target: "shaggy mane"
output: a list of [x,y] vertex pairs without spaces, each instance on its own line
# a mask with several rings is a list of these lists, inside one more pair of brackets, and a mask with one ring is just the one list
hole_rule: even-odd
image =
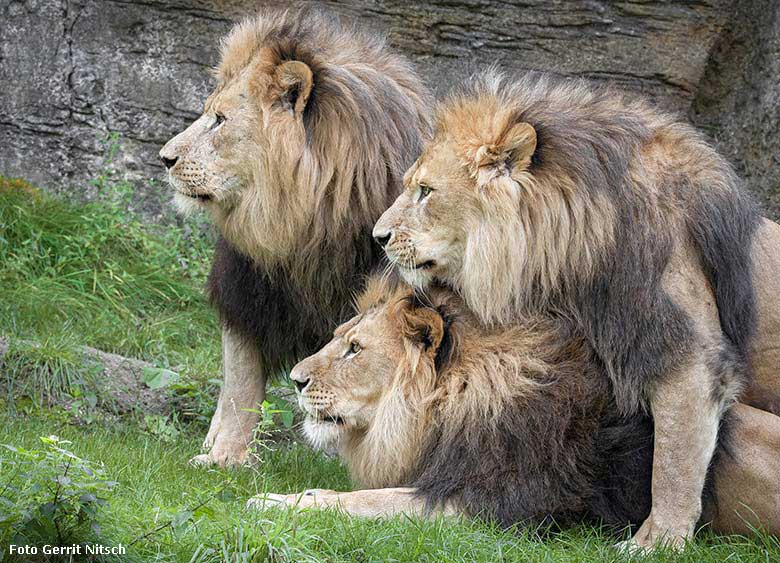
[[258,154],[236,155],[235,168],[242,168],[243,192],[233,207],[216,219],[221,235],[208,284],[209,296],[220,312],[223,323],[258,342],[265,370],[270,374],[289,367],[327,341],[335,325],[349,315],[353,292],[379,264],[381,252],[370,237],[373,224],[402,188],[402,173],[418,154],[429,131],[429,94],[408,63],[388,48],[382,39],[362,34],[315,9],[286,10],[266,9],[235,27],[222,43],[217,92],[238,80],[248,82],[240,88],[262,106],[264,86],[270,83],[277,67],[291,60],[306,64],[312,72],[312,89],[300,120],[283,119],[264,109],[265,122],[257,124]]
[[331,278],[319,265],[324,260],[329,270],[349,268],[352,256],[341,256],[342,243],[362,234],[367,224],[372,224],[399,191],[403,171],[421,149],[420,128],[409,125],[417,122],[427,132],[429,96],[407,61],[389,51],[382,39],[362,33],[315,9],[279,10],[268,9],[236,26],[222,42],[217,91],[235,80],[248,80],[250,85],[267,83],[277,66],[287,61],[305,62],[313,74],[313,88],[303,114],[303,131],[292,130],[288,124],[264,123],[267,154],[259,157],[247,175],[252,181],[237,208],[233,210],[222,226],[226,238],[262,266],[283,266],[301,279],[322,287],[319,277]]
[[[663,290],[663,279],[672,256],[690,247],[712,287],[722,327],[739,360],[747,365],[756,322],[755,292],[752,283],[751,244],[760,215],[732,168],[692,127],[636,98],[584,81],[531,72],[511,79],[493,71],[478,77],[440,106],[435,119],[437,126],[433,145],[450,144],[478,187],[478,218],[465,216],[469,229],[460,270],[449,280],[484,323],[507,324],[530,312],[561,312],[575,319],[601,357],[614,384],[621,411],[634,412],[641,407],[647,382],[678,367],[692,343],[692,323]],[[535,130],[534,152],[519,164],[512,161],[512,132],[524,127]]]
[[641,109],[639,102],[630,102],[606,87],[596,87],[584,81],[531,72],[511,81],[494,70],[468,81],[464,88],[439,106],[435,118],[437,139],[449,137],[464,166],[475,179],[480,173],[477,154],[480,147],[496,145],[516,123],[529,122],[537,132],[537,147],[528,170],[520,179],[521,193],[494,190],[485,195],[483,203],[492,210],[489,215],[502,217],[503,221],[480,225],[480,232],[471,237],[464,259],[461,287],[468,302],[485,322],[508,323],[518,312],[548,301],[561,285],[573,283],[574,278],[587,277],[604,262],[604,254],[612,252],[618,218],[610,187],[622,185],[631,169],[631,161],[639,146],[651,137],[651,129],[636,113]]
[[[562,323],[548,319],[528,318],[522,325],[496,330],[483,327],[452,292],[438,288],[421,298],[408,288],[389,287],[379,279],[368,286],[363,314],[387,313],[393,327],[386,337],[389,342],[404,341],[404,355],[383,394],[368,430],[348,434],[339,448],[352,476],[368,488],[411,485],[430,507],[452,506],[469,514],[495,520],[504,525],[553,522],[563,525],[585,519],[619,527],[640,522],[649,512],[652,441],[652,424],[647,416],[624,418],[617,414],[607,378],[599,372],[587,345]],[[446,330],[451,333],[453,352],[451,359],[438,367],[431,354],[413,343],[414,318],[425,318],[432,311],[449,319]]]

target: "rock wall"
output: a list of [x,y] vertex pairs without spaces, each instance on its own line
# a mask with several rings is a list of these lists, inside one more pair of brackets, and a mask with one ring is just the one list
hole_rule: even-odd
[[[778,98],[780,27],[777,2],[770,0],[635,0],[631,1],[439,0],[412,3],[399,0],[333,0],[315,3],[388,36],[390,43],[413,60],[432,89],[439,95],[475,70],[495,62],[509,69],[544,69],[613,81],[654,98],[660,104],[686,114],[710,133],[777,217],[780,210],[780,181],[774,169],[778,156]],[[20,177],[79,198],[92,198],[100,188],[93,181],[109,170],[135,184],[140,206],[152,216],[165,216],[167,196],[156,154],[162,144],[196,117],[212,84],[208,69],[216,63],[218,41],[235,20],[252,13],[258,3],[252,0],[0,0],[0,84],[0,174]]]
[[709,133],[723,153],[733,162],[751,190],[761,199],[765,207],[775,219],[780,219],[780,3],[776,0],[739,0],[731,18],[715,44],[690,113],[691,119]]

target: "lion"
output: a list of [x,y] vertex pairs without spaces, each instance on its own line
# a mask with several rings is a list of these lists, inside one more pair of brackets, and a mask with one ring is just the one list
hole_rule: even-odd
[[205,453],[192,459],[197,463],[226,465],[247,462],[247,450],[257,418],[256,408],[264,400],[266,380],[320,347],[329,338],[334,322],[350,315],[352,294],[383,256],[370,237],[373,223],[401,190],[403,173],[422,148],[422,138],[430,133],[430,95],[407,61],[389,50],[382,39],[356,31],[315,10],[266,10],[233,28],[222,44],[216,88],[206,101],[202,116],[160,150],[177,206],[184,212],[205,211],[217,226],[220,235],[206,290],[221,317],[224,382],[204,445]]
[[[582,81],[533,72],[510,79],[490,71],[440,105],[436,113],[434,137],[405,176],[405,190],[377,222],[373,234],[405,279],[420,289],[437,280],[454,288],[484,325],[508,325],[530,314],[570,317],[606,368],[619,411],[629,416],[648,409],[654,416],[653,499],[649,516],[632,540],[635,546],[680,545],[692,535],[700,514],[705,476],[716,446],[720,417],[749,382],[750,363],[761,367],[766,389],[779,390],[777,342],[780,312],[770,289],[777,289],[780,266],[774,245],[780,238],[778,226],[764,221],[730,165],[714,151],[694,129],[638,99]],[[758,320],[752,255],[770,261],[762,271],[764,320]],[[760,338],[755,338],[757,322],[763,322]]]
[[[601,523],[617,532],[641,522],[650,512],[653,430],[650,415],[640,412],[624,417],[617,407],[611,381],[590,345],[569,319],[533,315],[506,327],[486,326],[447,288],[435,288],[421,297],[405,284],[396,287],[375,277],[359,299],[358,315],[336,329],[333,340],[317,353],[297,364],[291,372],[305,416],[304,429],[309,442],[320,449],[337,449],[355,480],[371,489],[342,493],[317,489],[292,495],[266,494],[250,499],[250,506],[263,508],[279,503],[300,507],[338,507],[360,517],[405,514],[427,516],[439,514],[479,516],[506,526],[555,524],[558,528],[584,522]],[[756,526],[780,534],[780,417],[739,404],[725,418],[728,454],[717,451],[711,485],[705,494],[707,514],[701,522],[722,533],[750,533]]]

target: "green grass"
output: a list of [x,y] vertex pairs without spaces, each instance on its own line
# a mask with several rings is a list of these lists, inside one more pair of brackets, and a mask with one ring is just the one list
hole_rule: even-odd
[[[47,195],[23,181],[0,178],[0,336],[35,342],[37,349],[23,343],[14,345],[16,353],[8,356],[1,380],[8,395],[12,389],[34,398],[38,404],[54,395],[100,396],[100,388],[91,384],[93,371],[77,364],[81,359],[74,349],[82,344],[125,356],[139,358],[183,374],[176,391],[196,407],[187,411],[205,425],[219,372],[220,346],[217,318],[206,302],[203,290],[213,250],[212,236],[197,223],[156,225],[126,210],[132,197],[131,187],[123,184],[109,185],[101,179],[106,198],[86,204],[73,203]],[[80,382],[80,388],[74,389],[73,382]]]
[[51,340],[92,346],[106,351],[139,358],[199,375],[218,371],[219,339],[215,316],[205,303],[202,288],[211,258],[211,241],[205,236],[188,235],[185,228],[153,225],[134,215],[123,213],[121,205],[103,202],[73,204],[46,195],[19,181],[0,178],[0,291],[0,333],[42,342]]
[[[113,200],[77,205],[47,196],[19,181],[0,180],[0,334],[14,338],[0,378],[5,384],[5,412],[0,412],[0,443],[29,448],[40,447],[39,437],[53,434],[72,441],[71,451],[104,466],[107,477],[119,482],[98,517],[100,535],[90,532],[80,540],[128,546],[128,555],[117,560],[138,562],[293,561],[610,561],[620,558],[611,546],[616,540],[593,528],[580,528],[541,540],[530,532],[505,531],[477,521],[446,519],[422,520],[402,517],[384,520],[351,519],[335,511],[246,511],[245,500],[260,492],[290,493],[313,487],[349,490],[352,486],[342,465],[299,444],[279,444],[261,450],[263,461],[258,467],[232,471],[191,468],[186,461],[197,451],[213,404],[211,379],[218,375],[220,350],[217,324],[201,293],[211,254],[211,241],[190,225],[156,227],[121,209],[126,208]],[[128,356],[134,356],[183,373],[204,398],[194,422],[144,420],[132,416],[122,419],[79,418],[77,426],[67,412],[43,407],[10,409],[37,395],[64,393],[72,395],[82,386],[99,384],[88,380],[91,369],[74,350],[84,344]],[[780,561],[780,542],[770,537],[722,539],[704,534],[681,555],[659,552],[650,561]],[[12,479],[0,453],[0,491]],[[40,344],[34,347],[21,341],[27,339]]]
[[[129,427],[64,427],[41,418],[0,418],[0,442],[35,448],[40,436],[54,433],[73,442],[71,448],[78,456],[103,463],[108,477],[119,482],[99,520],[102,527],[101,544],[131,546],[122,561],[262,561],[272,557],[278,561],[608,561],[619,558],[611,546],[614,539],[588,528],[579,528],[541,541],[532,534],[502,531],[488,525],[463,520],[395,518],[386,520],[352,519],[336,511],[315,511],[271,510],[259,512],[244,509],[245,500],[261,491],[294,492],[313,487],[347,490],[351,486],[345,471],[337,461],[327,459],[298,444],[279,446],[265,453],[263,462],[257,469],[209,470],[187,467],[187,459],[197,448],[197,437],[190,435],[171,445]],[[706,536],[690,546],[683,554],[659,553],[648,561],[777,561],[780,557],[780,544],[773,538],[719,540]],[[165,527],[153,532],[178,514],[190,511],[206,499],[210,500],[178,528]],[[0,468],[0,484],[4,477]]]

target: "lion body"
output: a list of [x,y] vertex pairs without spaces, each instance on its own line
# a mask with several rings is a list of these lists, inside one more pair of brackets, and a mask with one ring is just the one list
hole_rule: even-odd
[[[756,323],[755,293],[752,283],[751,243],[760,218],[755,205],[742,189],[733,169],[690,127],[640,101],[584,82],[531,73],[512,80],[491,76],[477,82],[473,90],[444,102],[437,112],[435,137],[408,173],[409,188],[381,218],[376,228],[396,231],[400,254],[417,253],[420,259],[434,259],[443,246],[451,254],[427,271],[401,269],[407,280],[421,286],[434,277],[454,286],[484,323],[509,323],[529,311],[558,311],[573,317],[598,352],[613,380],[620,407],[626,412],[637,412],[650,385],[683,363],[697,340],[690,320],[665,285],[665,275],[675,255],[691,255],[715,298],[719,325],[726,337],[721,348],[738,363],[746,363]],[[533,126],[530,152],[522,164],[515,153],[526,139],[512,140],[518,123]],[[434,195],[419,207],[410,199],[420,182],[434,187]],[[393,258],[393,239],[387,248]]]
[[[270,13],[237,27],[225,41],[219,71],[222,84],[241,77],[248,66],[257,65],[266,74],[283,60],[303,61],[312,70],[314,87],[304,115],[303,138],[292,139],[290,130],[266,128],[272,134],[265,169],[257,172],[250,187],[255,193],[230,215],[218,221],[222,233],[207,289],[224,322],[258,341],[265,369],[272,373],[291,366],[297,360],[321,346],[331,332],[334,320],[348,316],[354,291],[380,260],[369,234],[374,221],[400,191],[402,173],[421,148],[422,137],[427,129],[427,93],[406,62],[388,52],[381,41],[351,31],[314,12],[304,12],[304,16],[283,12],[272,17]],[[246,166],[254,166],[254,155],[247,154]],[[260,228],[265,232],[254,236],[253,231]]]
[[[616,531],[640,524],[650,511],[654,439],[653,422],[648,414],[620,415],[606,370],[570,320],[533,316],[507,327],[487,327],[447,288],[435,287],[422,297],[408,287],[374,277],[357,300],[358,314],[335,331],[333,340],[316,354],[300,362],[290,373],[300,392],[299,402],[306,414],[304,429],[313,446],[328,449],[337,448],[353,478],[370,489],[344,493],[317,489],[298,494],[265,494],[249,501],[252,506],[267,506],[268,500],[298,507],[337,507],[357,516],[458,514],[486,518],[505,526],[551,524],[562,527],[581,522],[601,523]],[[738,404],[725,416],[721,445],[711,465],[710,486],[704,493],[705,516],[699,524],[710,523],[716,532],[750,534],[757,528],[780,534],[780,489],[776,475],[780,465],[780,417]]]
[[456,95],[438,109],[434,137],[405,177],[406,190],[378,221],[373,233],[408,281],[422,287],[437,279],[455,288],[485,324],[512,324],[531,314],[567,317],[592,348],[609,376],[618,409],[627,416],[648,410],[654,414],[653,508],[632,541],[643,548],[670,541],[678,546],[691,537],[701,513],[701,494],[717,441],[721,416],[749,383],[757,313],[752,253],[761,217],[730,165],[691,127],[639,100],[610,89],[533,72],[511,79],[489,73],[463,94]]

